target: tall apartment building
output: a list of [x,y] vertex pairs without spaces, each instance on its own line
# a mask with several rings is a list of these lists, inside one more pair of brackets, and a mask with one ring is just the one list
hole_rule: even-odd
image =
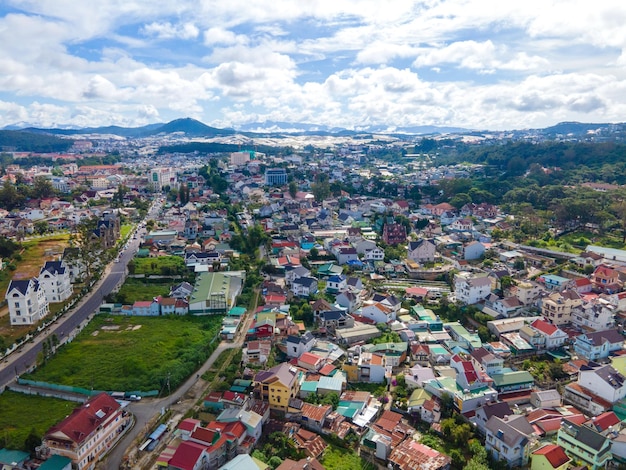
[[157,191],[161,191],[164,187],[168,186],[174,188],[178,186],[177,176],[175,171],[171,168],[167,167],[161,167],[150,170],[149,175],[149,183],[152,188]]
[[269,186],[276,186],[283,185],[287,183],[287,171],[283,168],[270,168],[265,171],[265,184]]

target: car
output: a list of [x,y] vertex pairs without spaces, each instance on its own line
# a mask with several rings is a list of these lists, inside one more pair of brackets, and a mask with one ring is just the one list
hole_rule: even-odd
[[137,395],[131,394],[128,398],[129,401],[140,401],[142,397]]

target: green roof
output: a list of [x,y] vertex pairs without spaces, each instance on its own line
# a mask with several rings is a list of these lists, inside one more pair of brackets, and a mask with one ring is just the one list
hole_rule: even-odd
[[71,463],[71,459],[67,457],[58,455],[51,455],[48,459],[39,466],[39,470],[60,470],[64,469],[67,465]]
[[245,314],[246,310],[246,308],[242,307],[234,306],[236,307],[232,307],[228,313],[229,316],[241,316]]
[[358,402],[340,401],[336,411],[341,415],[348,418],[353,418],[363,407],[363,402]]
[[426,401],[433,397],[431,394],[425,390],[421,388],[416,388],[412,393],[408,400],[408,407],[421,406]]
[[301,387],[301,391],[312,393],[316,393],[318,386],[318,382],[316,381],[306,381],[302,383]]
[[19,464],[29,458],[29,453],[17,450],[4,449],[0,449],[0,464],[5,464],[9,465],[14,464]]
[[507,386],[526,383],[531,383],[535,381],[529,371],[517,371],[501,374],[493,374],[492,378],[496,387]]

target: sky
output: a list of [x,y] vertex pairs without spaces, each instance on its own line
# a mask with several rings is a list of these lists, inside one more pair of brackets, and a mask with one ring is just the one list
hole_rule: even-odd
[[596,122],[626,122],[626,2],[619,0],[215,0],[1,0],[0,5],[0,127],[21,123],[40,126],[137,126],[189,116],[216,127],[235,127],[250,123],[270,121],[310,123],[354,129],[377,125],[392,131],[400,127],[430,125],[495,130],[539,128],[565,121]]

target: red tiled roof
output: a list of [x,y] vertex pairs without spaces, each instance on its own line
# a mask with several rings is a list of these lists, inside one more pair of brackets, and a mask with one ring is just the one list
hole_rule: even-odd
[[544,455],[549,462],[552,467],[556,469],[560,467],[565,464],[571,460],[566,454],[562,447],[558,445],[553,444],[549,444],[533,452],[534,455]]
[[47,431],[46,436],[64,438],[68,439],[79,445],[86,439],[100,426],[105,422],[115,413],[120,409],[119,403],[109,395],[103,392],[90,399],[79,407],[74,409],[72,414],[56,425],[52,427]]
[[608,411],[595,417],[588,421],[588,423],[594,426],[598,430],[602,432],[607,429],[611,426],[617,425],[621,421],[613,411]]
[[319,422],[323,421],[326,416],[332,411],[332,405],[314,405],[307,403],[303,403],[302,410],[302,416],[314,421]]
[[531,325],[532,327],[541,332],[550,336],[555,333],[558,329],[559,328],[543,320],[539,319],[536,319]]
[[331,374],[336,368],[336,367],[331,364],[327,363],[319,371],[321,375],[327,376]]
[[205,450],[205,446],[189,441],[183,441],[178,447],[169,463],[170,466],[183,470],[194,470],[196,464]]
[[184,431],[192,432],[195,428],[201,424],[201,421],[196,419],[191,418],[187,418],[180,422],[178,426],[178,429]]
[[320,357],[312,353],[308,352],[303,352],[298,359],[298,361],[303,363],[309,365],[315,366],[317,364],[321,361]]

